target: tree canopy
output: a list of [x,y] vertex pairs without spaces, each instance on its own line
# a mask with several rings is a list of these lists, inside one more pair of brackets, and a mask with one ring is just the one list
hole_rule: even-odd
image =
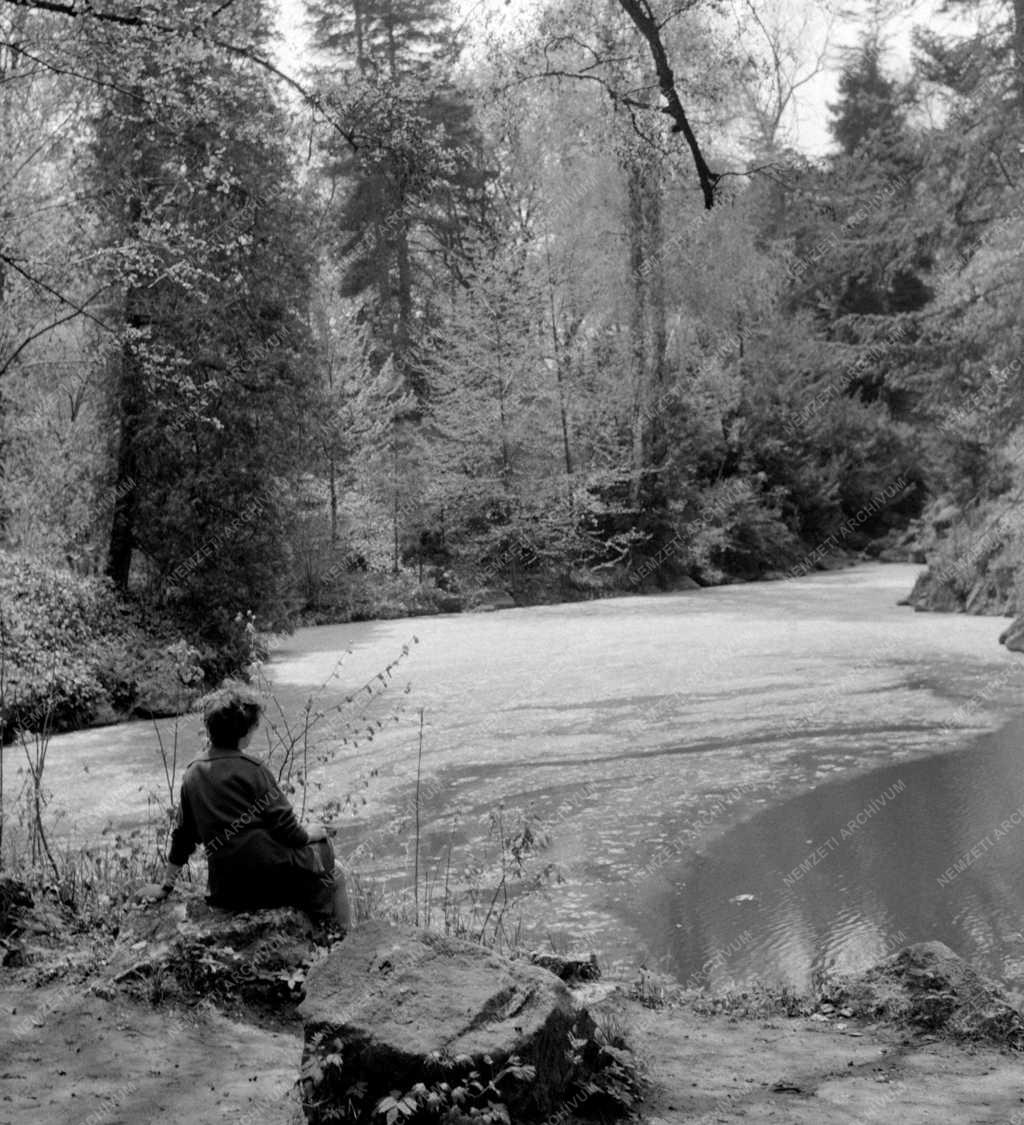
[[308,0],[310,52],[302,74],[277,65],[272,10],[264,0],[190,0],[171,9],[130,0],[0,0],[0,200],[6,219],[0,251],[0,516],[4,545],[109,577],[212,635],[227,636],[250,609],[268,623],[386,575],[449,598],[475,585],[511,585],[524,597],[635,588],[684,576],[707,583],[792,569],[824,542],[860,549],[903,528],[937,496],[998,497],[1013,481],[1001,451],[1016,430],[1020,236],[1017,13],[1010,5],[959,39],[922,29],[910,76],[893,69],[880,16],[845,55],[829,117],[834,149],[814,158],[795,152],[784,122],[824,60],[833,24],[797,40],[768,0],[727,15],[711,4],[648,0],[547,4],[523,36],[489,31],[479,13],[457,23],[444,0]]

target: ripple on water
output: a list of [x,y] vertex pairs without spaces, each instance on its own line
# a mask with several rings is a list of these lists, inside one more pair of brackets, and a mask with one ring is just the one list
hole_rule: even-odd
[[1024,724],[1013,724],[964,751],[890,766],[820,787],[739,824],[700,855],[675,867],[671,884],[646,905],[651,919],[669,912],[674,920],[657,931],[656,946],[678,976],[685,978],[748,930],[751,936],[716,973],[723,979],[764,980],[808,989],[815,972],[854,972],[913,940],[942,940],[987,972],[1020,988],[1024,961],[1024,888],[1019,857],[1024,844]]

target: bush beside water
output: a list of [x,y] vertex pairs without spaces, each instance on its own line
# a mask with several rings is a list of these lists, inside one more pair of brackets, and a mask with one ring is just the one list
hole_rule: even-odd
[[[252,614],[220,629],[215,640],[178,621],[166,607],[119,596],[107,579],[81,576],[24,555],[0,552],[0,738],[10,740],[17,729],[57,732],[129,718],[163,717],[184,712],[201,692],[250,665],[258,639]],[[518,553],[503,552],[473,564],[455,558],[406,567],[396,574],[362,565],[320,562],[294,590],[293,614],[302,624],[317,625],[457,612],[461,610],[584,600],[694,584],[715,585],[777,573],[800,557],[802,544],[784,523],[774,500],[745,485],[722,490],[715,501],[695,506],[667,547],[650,558],[642,548],[599,566],[561,561],[522,541]]]
[[186,708],[201,688],[205,677],[204,654],[178,635],[169,623],[143,624],[141,609],[119,599],[106,579],[79,576],[24,556],[0,551],[0,736],[9,741],[18,729],[58,732],[125,718],[175,714]]

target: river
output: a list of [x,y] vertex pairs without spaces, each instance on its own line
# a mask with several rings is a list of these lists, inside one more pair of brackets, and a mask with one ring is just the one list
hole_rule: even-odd
[[[646,966],[692,985],[719,987],[758,980],[804,988],[820,969],[856,970],[902,942],[939,938],[1017,988],[1024,985],[1024,809],[1019,694],[1024,659],[996,644],[1005,619],[915,613],[896,604],[912,586],[916,567],[872,565],[798,579],[638,598],[300,630],[275,652],[269,671],[277,700],[293,725],[312,689],[341,667],[312,709],[325,711],[316,744],[327,760],[309,772],[311,805],[330,800],[340,809],[338,847],[365,880],[391,889],[412,883],[410,798],[415,789],[420,710],[424,711],[420,870],[436,875],[452,844],[452,882],[473,881],[472,865],[487,853],[488,817],[500,806],[506,827],[530,809],[548,838],[531,867],[549,866],[548,886],[524,901],[526,934],[538,944],[594,948],[606,965],[627,973]],[[91,839],[134,831],[163,798],[154,724],[135,724],[56,737],[51,744],[47,778],[66,838]],[[344,698],[383,669],[409,643],[391,691],[369,714],[390,721],[355,746]],[[196,720],[179,725],[182,758],[199,745]],[[160,723],[166,745],[175,724]]]

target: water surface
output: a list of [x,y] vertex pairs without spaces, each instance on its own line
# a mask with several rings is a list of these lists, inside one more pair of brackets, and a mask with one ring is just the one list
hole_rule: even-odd
[[[300,630],[276,653],[270,671],[281,712],[294,727],[312,693],[317,721],[307,794],[314,809],[330,800],[339,810],[339,849],[365,879],[409,885],[420,710],[425,712],[421,785],[422,872],[454,848],[450,877],[465,882],[486,855],[491,816],[499,806],[506,826],[526,810],[543,820],[550,841],[536,861],[558,871],[562,881],[529,901],[525,916],[534,940],[590,946],[623,971],[646,963],[690,980],[713,959],[719,978],[758,976],[804,982],[815,967],[859,963],[899,938],[940,937],[1004,975],[1018,980],[1021,834],[1016,829],[946,886],[936,878],[1020,804],[1016,731],[980,741],[1018,715],[1022,659],[996,644],[1004,619],[915,613],[896,604],[913,585],[916,567],[873,565],[789,581],[507,611]],[[174,723],[95,730],[54,739],[46,772],[59,833],[71,841],[93,841],[136,829],[167,799],[155,732],[169,745]],[[415,635],[409,656],[396,670],[388,699],[357,722],[346,699],[375,677]],[[900,793],[798,879],[785,878],[889,786],[904,782]],[[179,724],[179,763],[202,749],[197,720]]]
[[938,939],[1020,991],[1024,983],[1024,722],[1017,721],[957,752],[891,766],[818,787],[742,822],[689,863],[674,865],[665,888],[646,905],[663,959],[681,979],[708,979],[715,988],[760,979],[807,988],[814,973],[862,969],[901,944]]

